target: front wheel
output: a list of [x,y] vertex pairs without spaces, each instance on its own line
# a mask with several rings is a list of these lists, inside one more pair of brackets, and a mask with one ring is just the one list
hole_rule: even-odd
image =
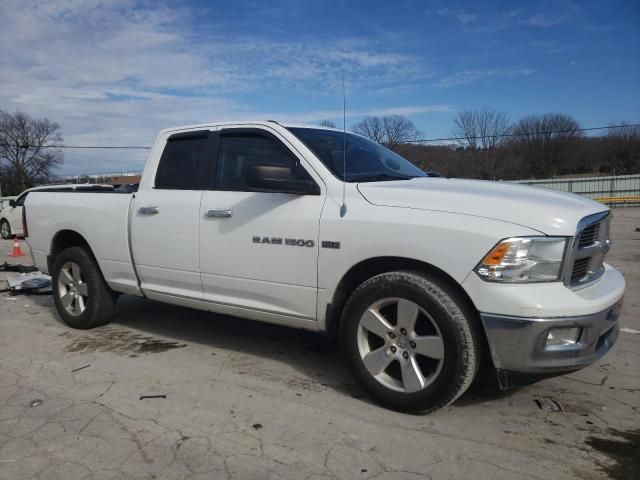
[[3,239],[10,239],[12,238],[11,229],[9,222],[5,219],[1,219],[3,220],[0,220],[0,234]]
[[114,310],[114,296],[106,284],[92,255],[84,247],[71,247],[62,251],[54,260],[52,271],[52,280],[54,303],[59,314],[67,325],[80,329],[89,329],[109,323]]
[[370,395],[381,404],[396,410],[429,412],[450,404],[468,388],[476,374],[479,363],[479,336],[475,330],[470,309],[447,284],[436,278],[413,272],[398,271],[381,274],[368,280],[357,288],[350,297],[343,312],[340,327],[340,340],[343,354],[353,375]]

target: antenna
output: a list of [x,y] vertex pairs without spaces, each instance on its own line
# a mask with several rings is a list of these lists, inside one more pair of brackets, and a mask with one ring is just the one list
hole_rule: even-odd
[[340,217],[344,217],[347,211],[347,207],[345,201],[346,177],[346,95],[345,80],[344,69],[342,69],[342,76],[343,98],[343,179],[342,204],[340,208]]

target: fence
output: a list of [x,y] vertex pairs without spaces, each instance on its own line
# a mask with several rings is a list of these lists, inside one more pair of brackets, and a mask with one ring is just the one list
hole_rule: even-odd
[[588,177],[580,177],[557,179],[523,180],[514,181],[516,183],[525,184],[567,192],[574,193],[598,200],[608,204],[640,204],[640,174],[633,175],[610,176]]
[[63,175],[58,177],[57,179],[63,183],[89,183],[93,184],[108,183],[117,178],[131,176],[140,176],[142,172],[122,172],[118,173],[87,174],[79,175]]

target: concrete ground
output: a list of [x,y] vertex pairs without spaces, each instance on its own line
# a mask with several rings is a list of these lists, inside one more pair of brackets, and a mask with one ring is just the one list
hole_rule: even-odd
[[[283,478],[306,479],[420,479],[424,478],[535,479],[636,479],[640,468],[640,236],[640,209],[617,209],[613,227],[613,248],[607,260],[625,274],[628,286],[619,340],[612,352],[588,369],[503,394],[481,381],[452,406],[427,416],[400,414],[373,405],[343,369],[336,347],[321,335],[180,308],[131,297],[121,297],[113,324],[91,331],[77,331],[64,326],[57,317],[50,296],[0,294],[0,479],[114,479],[131,478],[240,479]],[[8,253],[11,242],[2,242],[1,248]],[[148,399],[145,395],[167,395]]]

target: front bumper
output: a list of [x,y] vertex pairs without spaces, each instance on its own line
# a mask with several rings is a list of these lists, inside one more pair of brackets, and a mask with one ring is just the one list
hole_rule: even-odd
[[[494,366],[499,370],[529,374],[551,374],[561,372],[575,371],[592,363],[609,351],[617,339],[619,331],[618,319],[622,304],[622,298],[604,310],[593,314],[565,317],[537,318],[519,317],[484,313],[480,314],[486,332]],[[557,327],[581,327],[582,332],[578,341],[571,345],[546,346],[549,330]]]

